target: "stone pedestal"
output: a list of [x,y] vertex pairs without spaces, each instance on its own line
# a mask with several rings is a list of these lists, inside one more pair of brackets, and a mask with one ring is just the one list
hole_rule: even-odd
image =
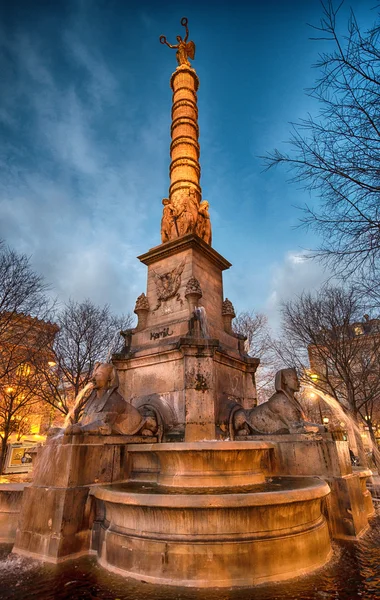
[[13,552],[55,563],[88,553],[90,544],[92,517],[92,503],[88,496],[90,487],[95,484],[126,480],[130,471],[124,444],[131,442],[142,442],[146,439],[127,436],[86,436],[81,436],[65,436],[40,448],[38,453],[32,485],[24,490],[20,518]]
[[164,429],[163,441],[178,439],[189,441],[213,440],[225,437],[224,423],[219,423],[220,406],[228,399],[238,401],[248,409],[256,404],[256,392],[254,376],[258,361],[252,358],[240,356],[222,347],[217,339],[201,339],[189,336],[179,338],[176,342],[163,344],[157,347],[140,351],[128,358],[113,358],[120,378],[120,387],[127,398],[136,408],[153,407],[162,417]]
[[[197,441],[218,439],[226,435],[223,423],[219,423],[220,406],[230,400],[238,402],[246,408],[252,408],[256,403],[255,371],[260,361],[241,352],[241,339],[231,331],[226,332],[223,317],[223,292],[222,271],[230,267],[230,263],[197,236],[190,234],[156,247],[138,258],[148,266],[147,304],[150,308],[145,329],[138,328],[134,331],[129,351],[124,355],[114,355],[113,361],[118,371],[122,395],[136,407],[151,406],[159,413],[164,424],[164,441],[174,440]],[[194,314],[195,301],[189,303],[189,283],[202,282],[196,294],[198,306],[202,308],[207,323],[200,324]],[[167,292],[163,292],[163,281],[172,294],[169,298]],[[172,273],[181,265],[180,276]],[[208,335],[204,331],[206,326]]]
[[[168,337],[174,338],[188,334],[189,321],[193,316],[191,308],[186,300],[186,286],[193,277],[200,282],[202,296],[199,303],[206,311],[209,333],[210,337],[219,339],[223,345],[227,346],[236,351],[238,347],[236,336],[225,333],[222,316],[223,290],[222,272],[232,266],[229,262],[210,246],[194,234],[188,234],[153,248],[137,258],[148,267],[147,291],[146,295],[150,308],[144,331],[136,331],[133,337],[131,350],[151,346],[157,341],[167,341]],[[169,329],[166,336],[163,332],[167,326]],[[165,276],[164,280],[159,278]]]

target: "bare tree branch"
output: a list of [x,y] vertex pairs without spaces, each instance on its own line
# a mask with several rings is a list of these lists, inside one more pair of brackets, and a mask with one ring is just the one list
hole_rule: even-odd
[[302,225],[318,233],[322,238],[322,244],[313,255],[332,268],[336,274],[346,277],[355,273],[358,278],[365,274],[378,277],[378,268],[380,252],[380,121],[378,108],[380,99],[380,28],[377,22],[368,32],[362,33],[352,11],[349,19],[346,36],[339,36],[337,29],[337,18],[342,2],[335,9],[332,1],[322,3],[323,13],[319,26],[313,28],[322,34],[318,39],[330,40],[334,46],[331,52],[321,54],[315,66],[321,74],[314,87],[308,91],[309,95],[318,100],[321,108],[317,117],[310,116],[293,124],[293,131],[289,143],[292,151],[285,153],[275,150],[263,157],[267,168],[284,163],[292,174],[291,181],[301,183],[304,189],[316,192],[320,202],[317,209],[305,205]]

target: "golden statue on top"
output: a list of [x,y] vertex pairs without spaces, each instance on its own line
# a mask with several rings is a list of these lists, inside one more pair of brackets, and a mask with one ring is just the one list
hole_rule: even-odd
[[181,20],[181,25],[185,26],[186,34],[183,40],[179,34],[176,38],[178,43],[177,45],[172,45],[168,43],[165,36],[161,35],[159,39],[162,44],[166,44],[170,48],[177,49],[176,56],[177,61],[179,66],[184,65],[191,66],[188,57],[192,60],[194,60],[195,54],[195,45],[193,41],[188,41],[189,31],[187,26],[188,20],[185,16]]

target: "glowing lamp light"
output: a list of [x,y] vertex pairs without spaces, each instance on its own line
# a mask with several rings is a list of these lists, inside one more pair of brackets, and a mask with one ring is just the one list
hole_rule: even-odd
[[56,362],[52,360],[53,361],[48,361],[48,365],[49,367],[53,367],[56,366],[57,363]]
[[323,422],[326,426],[329,422],[329,418],[327,417],[323,417]]
[[309,397],[312,399],[316,398],[316,394],[312,392],[312,393],[309,394]]
[[318,375],[316,374],[311,374],[310,376],[313,381],[317,381],[318,379]]
[[8,393],[12,393],[14,390],[14,388],[9,386],[9,387],[6,388],[6,392]]

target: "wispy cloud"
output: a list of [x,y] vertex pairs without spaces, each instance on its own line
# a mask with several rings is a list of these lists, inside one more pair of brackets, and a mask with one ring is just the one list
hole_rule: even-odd
[[[4,36],[1,48],[3,62],[14,65],[14,73],[9,75],[7,90],[1,99],[0,118],[7,132],[0,159],[0,167],[4,176],[0,185],[0,237],[31,256],[36,269],[44,273],[62,300],[89,296],[100,302],[111,302],[114,309],[126,311],[133,307],[135,298],[145,287],[145,269],[139,266],[135,258],[140,249],[142,230],[155,191],[153,182],[160,179],[163,153],[158,151],[163,129],[159,113],[152,119],[142,119],[137,125],[133,121],[135,107],[125,105],[125,90],[120,89],[117,78],[94,44],[91,51],[82,41],[76,26],[61,32],[62,61],[72,76],[64,78],[41,40],[30,31],[20,30],[11,36]],[[133,143],[123,147],[113,133],[116,128],[122,138],[133,138]],[[116,123],[113,115],[123,114],[123,123]],[[153,177],[147,177],[146,157]],[[76,69],[80,76],[73,77]]]
[[288,251],[281,262],[275,264],[272,269],[270,291],[265,308],[269,318],[271,326],[275,331],[280,327],[280,321],[279,308],[281,303],[300,295],[305,291],[311,291],[320,287],[327,278],[327,274],[321,265],[310,258],[308,253],[302,252]]

